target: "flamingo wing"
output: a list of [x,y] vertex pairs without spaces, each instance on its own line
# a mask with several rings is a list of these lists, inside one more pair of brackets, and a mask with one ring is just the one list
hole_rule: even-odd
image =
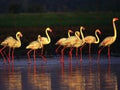
[[0,44],[5,46],[6,45],[10,47],[12,47],[15,43],[17,40],[10,36],[11,37],[8,37]]
[[108,46],[112,44],[112,42],[113,44],[115,40],[114,37],[110,36],[108,37],[107,37],[101,42],[99,46]]
[[63,41],[64,42],[67,38],[62,38],[58,40],[55,45],[61,45]]
[[86,36],[85,38],[85,42],[89,44],[94,43],[96,40],[97,39],[93,36]]
[[34,41],[30,43],[26,48],[27,49],[33,49],[34,50],[40,48],[40,43],[38,41]]
[[46,37],[41,37],[41,40],[40,40],[42,44],[48,44],[48,38]]

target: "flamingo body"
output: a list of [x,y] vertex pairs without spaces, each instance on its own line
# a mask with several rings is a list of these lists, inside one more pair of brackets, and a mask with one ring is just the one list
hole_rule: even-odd
[[112,37],[114,36],[108,36],[110,37],[106,37],[99,45],[99,47],[104,46],[105,47],[110,45],[115,42],[115,38]]
[[44,45],[49,44],[51,41],[49,34],[48,36],[48,31],[51,32],[52,32],[52,29],[48,28],[46,28],[45,32],[47,37],[41,37],[41,43]]
[[[35,55],[36,55],[35,52],[37,50],[43,48],[43,45],[40,40],[41,40],[41,36],[39,34],[38,37],[36,41],[32,41],[27,47],[26,45],[26,49],[30,49],[27,53],[28,55],[29,63],[31,63],[30,56],[31,55],[29,55],[31,51],[34,51],[34,56],[33,54],[34,58],[34,62],[36,58]],[[42,56],[44,60],[45,60],[44,56]]]
[[[10,49],[12,48],[13,49],[12,52],[12,61],[14,61],[14,49],[17,48],[21,47],[21,43],[20,38],[21,37],[23,36],[21,32],[17,32],[16,35],[16,39],[15,39],[11,36],[7,37],[2,43],[1,41],[1,45],[4,46],[0,51],[3,52],[1,51],[7,47],[9,47],[9,51],[8,60],[9,58],[8,62],[10,62]],[[2,56],[4,57],[3,54]]]
[[98,44],[99,42],[100,41],[98,36],[97,33],[100,34],[101,34],[101,31],[98,29],[96,29],[95,32],[95,36],[89,35],[91,36],[87,36],[83,39],[85,39],[85,43],[89,44],[89,57],[91,60],[91,54],[90,56],[91,52],[91,44]]
[[114,31],[114,35],[113,36],[109,36],[104,39],[99,45],[100,48],[102,45],[103,48],[99,49],[98,54],[99,56],[101,52],[104,47],[107,47],[108,45],[108,57],[110,57],[110,47],[115,41],[117,37],[117,32],[116,28],[115,21],[120,20],[117,18],[113,18],[112,22]]
[[[21,45],[20,37],[22,37],[23,36],[21,32],[18,32],[16,33],[16,39],[13,38],[12,36],[7,37],[1,44],[2,46],[7,46],[12,48],[19,48]],[[16,40],[17,39],[17,40]]]

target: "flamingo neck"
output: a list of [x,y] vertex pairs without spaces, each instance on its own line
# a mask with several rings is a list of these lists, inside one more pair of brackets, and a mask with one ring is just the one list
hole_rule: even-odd
[[80,28],[80,33],[83,41],[85,41],[84,36],[82,30],[82,28]]
[[113,38],[114,37],[115,40],[117,36],[116,24],[115,26],[115,21],[113,21],[113,24],[114,34]]
[[20,38],[16,33],[16,37],[17,41],[21,47],[21,42]]
[[95,42],[97,45],[100,41],[99,38],[96,31],[95,30],[95,35],[97,39]]
[[16,35],[16,38],[18,42],[21,42],[20,39],[21,38]]
[[50,36],[48,34],[48,30],[46,30],[46,34],[48,41],[49,44],[51,41]]
[[68,37],[70,37],[70,32],[68,30]]
[[75,37],[76,36],[79,41],[80,39],[78,33],[77,35],[78,31],[76,31],[75,33]]

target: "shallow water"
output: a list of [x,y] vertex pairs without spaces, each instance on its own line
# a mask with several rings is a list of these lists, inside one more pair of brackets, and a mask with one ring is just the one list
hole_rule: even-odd
[[60,57],[55,57],[47,58],[47,63],[44,62],[41,58],[37,58],[35,63],[33,60],[31,64],[28,64],[28,62],[27,58],[16,58],[14,64],[7,64],[3,65],[2,63],[3,63],[1,59],[0,62],[0,90],[119,90],[120,88],[120,57],[111,57],[109,60],[108,58],[104,56],[100,57],[99,61],[98,62],[95,55],[90,61],[86,56],[84,56],[81,63],[79,58],[73,57],[71,61],[70,61],[68,57],[65,57],[64,59],[64,63],[60,63]]

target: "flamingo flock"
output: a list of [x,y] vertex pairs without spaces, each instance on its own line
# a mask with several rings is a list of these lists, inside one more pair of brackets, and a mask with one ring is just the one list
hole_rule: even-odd
[[[54,44],[59,46],[55,50],[57,54],[59,52],[57,51],[61,48],[59,47],[64,47],[60,50],[61,54],[61,62],[64,62],[64,53],[66,48],[70,48],[69,53],[68,53],[71,59],[72,57],[72,52],[75,47],[76,49],[76,57],[78,57],[78,48],[80,48],[80,55],[82,58],[82,48],[87,44],[89,45],[89,49],[88,51],[90,59],[91,57],[91,44],[99,44],[98,56],[100,56],[100,54],[104,47],[108,47],[108,57],[110,57],[110,47],[115,41],[117,37],[117,32],[115,22],[119,19],[117,18],[113,18],[112,22],[113,24],[114,34],[115,35],[111,36],[106,37],[101,43],[98,35],[99,34],[100,36],[101,32],[99,29],[96,29],[95,32],[95,36],[89,35],[84,37],[83,30],[85,30],[85,27],[81,26],[79,31],[75,31],[74,35],[70,35],[74,32],[72,30],[68,30],[68,36],[63,38],[61,38]],[[13,64],[14,62],[14,49],[16,48],[20,48],[21,46],[21,37],[23,37],[23,34],[21,32],[17,32],[16,35],[16,39],[11,36],[7,37],[4,41],[1,42],[2,47],[3,46],[0,50],[0,52],[4,60],[3,62],[6,63],[6,59],[8,59],[8,63],[10,63],[12,61]],[[44,50],[44,45],[47,45],[51,43],[51,38],[48,33],[50,32],[51,34],[52,30],[52,29],[48,27],[48,28],[45,29],[45,31],[46,37],[43,37],[40,35],[37,36],[37,40],[33,41],[30,42],[26,47],[26,49],[29,49],[27,53],[28,59],[28,63],[31,63],[30,54],[33,50],[34,51],[33,55],[34,59],[35,62],[36,58],[36,53],[38,49],[41,49],[41,53],[39,54],[46,63],[46,59],[44,55],[43,56]],[[8,48],[8,53],[6,53],[6,49]],[[81,61],[83,60],[81,59],[80,59]]]

